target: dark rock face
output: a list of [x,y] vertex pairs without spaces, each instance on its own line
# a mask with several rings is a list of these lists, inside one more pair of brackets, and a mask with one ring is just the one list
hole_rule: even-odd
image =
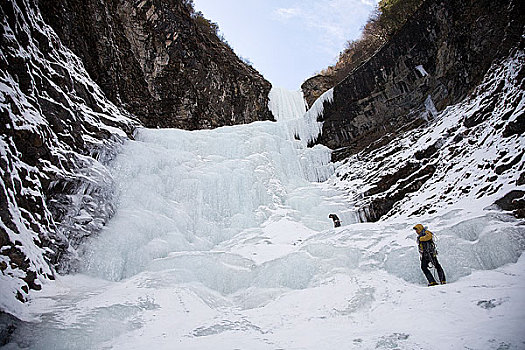
[[512,211],[515,216],[519,218],[525,218],[525,191],[517,190],[513,190],[508,193],[503,197],[498,200],[494,203],[502,209],[508,211]]
[[525,42],[521,41],[506,59],[495,61],[482,81],[470,95],[438,114],[437,118],[412,130],[387,135],[369,147],[347,158],[336,172],[341,181],[333,183],[350,194],[355,203],[357,219],[363,221],[376,221],[397,216],[419,218],[450,210],[456,206],[463,208],[477,206],[484,209],[508,211],[518,218],[525,217],[525,191],[521,188],[525,182],[525,145],[522,134],[507,135],[505,131],[518,123],[525,110],[525,92],[523,88],[525,81]]
[[273,116],[268,108],[268,96],[271,86],[257,71],[240,60],[230,48],[213,35],[199,27],[192,18],[189,6],[182,0],[163,1],[159,0],[132,1],[116,0],[93,1],[77,0],[57,1],[53,0],[39,0],[44,19],[54,28],[65,44],[82,59],[89,74],[102,88],[111,101],[138,116],[146,127],[174,127],[186,129],[199,129],[246,123],[258,120],[272,120]]
[[63,46],[56,34],[44,23],[34,2],[30,0],[2,1],[0,8],[1,27],[0,84],[0,217],[0,272],[3,278],[1,288],[3,301],[14,300],[25,301],[30,289],[39,290],[44,279],[53,279],[54,271],[61,256],[74,254],[74,247],[80,243],[85,235],[97,232],[112,215],[111,198],[113,194],[112,178],[102,164],[109,160],[138,123],[133,121],[128,113],[118,108],[109,101],[83,68],[80,60]]
[[[447,106],[463,100],[481,80],[495,58],[506,57],[508,51],[519,43],[524,21],[523,2],[512,0],[494,2],[487,0],[477,1],[453,0],[449,1],[426,1],[407,24],[375,55],[355,70],[342,82],[334,88],[334,102],[325,109],[323,131],[319,142],[339,151],[336,156],[340,159],[364,149],[381,138],[415,128],[433,117]],[[523,128],[520,120],[507,127],[507,135],[515,134]],[[482,122],[487,113],[481,110],[479,115],[464,122],[471,125]],[[486,106],[489,113],[492,107]]]
[[327,91],[335,85],[335,79],[331,77],[321,75],[317,75],[308,79],[301,85],[301,89],[308,106],[311,107],[316,100],[325,92]]

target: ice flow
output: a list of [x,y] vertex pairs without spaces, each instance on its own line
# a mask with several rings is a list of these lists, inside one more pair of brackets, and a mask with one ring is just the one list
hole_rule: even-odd
[[144,270],[158,268],[179,253],[215,250],[240,233],[256,229],[273,216],[285,216],[313,230],[319,230],[329,227],[328,210],[346,211],[344,202],[322,199],[335,196],[315,184],[333,174],[333,165],[330,161],[330,150],[323,146],[307,147],[307,143],[316,138],[320,129],[317,117],[321,109],[317,108],[305,116],[306,111],[302,93],[276,89],[271,93],[271,106],[278,122],[264,122],[199,131],[139,129],[135,141],[130,141],[110,168],[118,186],[119,200],[117,213],[101,235],[91,240],[84,249],[81,270],[89,274],[111,280],[121,280]]

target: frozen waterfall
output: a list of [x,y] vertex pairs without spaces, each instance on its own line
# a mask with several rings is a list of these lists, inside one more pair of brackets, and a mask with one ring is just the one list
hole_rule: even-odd
[[298,133],[308,140],[314,139],[320,127],[311,127],[314,123],[304,116],[306,112],[302,94],[274,88],[271,95],[271,105],[278,122],[260,122],[244,125],[192,132],[173,129],[156,130],[142,129],[137,132],[135,141],[130,141],[110,168],[118,186],[119,200],[117,213],[102,234],[86,245],[81,270],[89,274],[112,280],[126,278],[144,270],[157,268],[173,255],[183,252],[208,251],[213,250],[242,232],[256,230],[272,216],[287,214],[314,231],[332,226],[327,217],[330,210],[346,212],[343,200],[339,203],[324,199],[335,195],[321,189],[316,183],[327,179],[333,172],[333,165],[330,161],[330,150],[323,146],[306,147],[306,143],[297,137]]
[[[420,269],[411,218],[375,223],[359,223],[348,195],[338,189],[329,149],[322,146],[308,147],[322,129],[316,118],[323,112],[323,103],[334,97],[330,90],[307,112],[301,93],[275,89],[271,92],[271,107],[278,121],[198,131],[140,129],[109,167],[118,185],[117,214],[99,235],[88,240],[79,255],[78,273],[59,277],[35,296],[6,349],[256,349],[383,349],[494,348],[517,349],[525,343],[522,328],[525,305],[525,268],[523,230],[507,217],[494,212],[477,217],[464,217],[464,211],[453,211],[434,216],[431,223],[437,230],[440,259],[450,284],[428,289]],[[327,214],[337,212],[344,225],[335,229]],[[432,332],[424,325],[430,319]]]

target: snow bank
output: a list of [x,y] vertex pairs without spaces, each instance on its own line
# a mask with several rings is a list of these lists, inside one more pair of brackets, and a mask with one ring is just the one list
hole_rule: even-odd
[[[116,283],[79,275],[62,277],[52,289],[47,289],[32,307],[34,313],[46,313],[43,322],[23,324],[15,331],[15,343],[31,348],[70,349],[82,344],[85,349],[108,347],[119,349],[143,349],[153,345],[159,349],[170,349],[175,344],[184,349],[216,348],[221,349],[243,348],[258,349],[299,347],[305,349],[334,348],[375,348],[430,349],[463,347],[492,348],[494,344],[517,350],[525,339],[520,325],[525,319],[523,312],[525,306],[524,259],[491,271],[475,271],[467,277],[456,280],[448,253],[440,248],[440,259],[450,280],[448,285],[428,288],[422,284],[414,238],[409,227],[402,227],[397,224],[359,225],[312,234],[301,241],[289,240],[287,246],[297,251],[258,265],[238,255],[225,252],[202,252],[173,254],[168,258],[157,260],[151,269]],[[234,245],[251,247],[250,254],[264,252],[264,246],[238,239]],[[414,271],[415,284],[397,276],[395,271]],[[267,245],[278,244],[276,237],[267,232]],[[432,322],[432,332],[421,328],[421,322]],[[285,240],[286,230],[279,233],[281,245]],[[454,221],[459,218],[450,216],[447,220]],[[396,260],[404,255],[411,259]],[[459,225],[484,224],[472,222]],[[438,231],[439,237],[445,236],[444,232]],[[404,254],[397,254],[404,247]]]

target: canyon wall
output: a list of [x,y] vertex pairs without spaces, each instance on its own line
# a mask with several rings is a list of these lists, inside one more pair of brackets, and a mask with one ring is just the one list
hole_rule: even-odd
[[272,120],[273,116],[268,108],[268,96],[271,86],[256,70],[239,59],[229,46],[218,37],[209,26],[209,22],[195,14],[191,4],[182,0],[157,0],[131,1],[115,0],[96,1],[74,0],[38,0],[44,20],[53,27],[65,45],[81,58],[87,71],[112,102],[137,116],[146,127],[173,127],[192,130],[247,123],[259,120]]
[[[415,128],[433,117],[447,106],[462,101],[478,84],[496,58],[505,58],[510,49],[517,46],[523,31],[524,16],[523,5],[520,1],[511,0],[494,2],[490,1],[451,0],[447,1],[425,1],[413,17],[402,27],[400,31],[373,56],[356,69],[334,88],[334,101],[325,107],[323,130],[319,142],[337,151],[333,154],[336,160],[344,158],[374,144],[383,144],[403,131]],[[315,83],[315,79],[305,86],[323,87],[323,81]]]

